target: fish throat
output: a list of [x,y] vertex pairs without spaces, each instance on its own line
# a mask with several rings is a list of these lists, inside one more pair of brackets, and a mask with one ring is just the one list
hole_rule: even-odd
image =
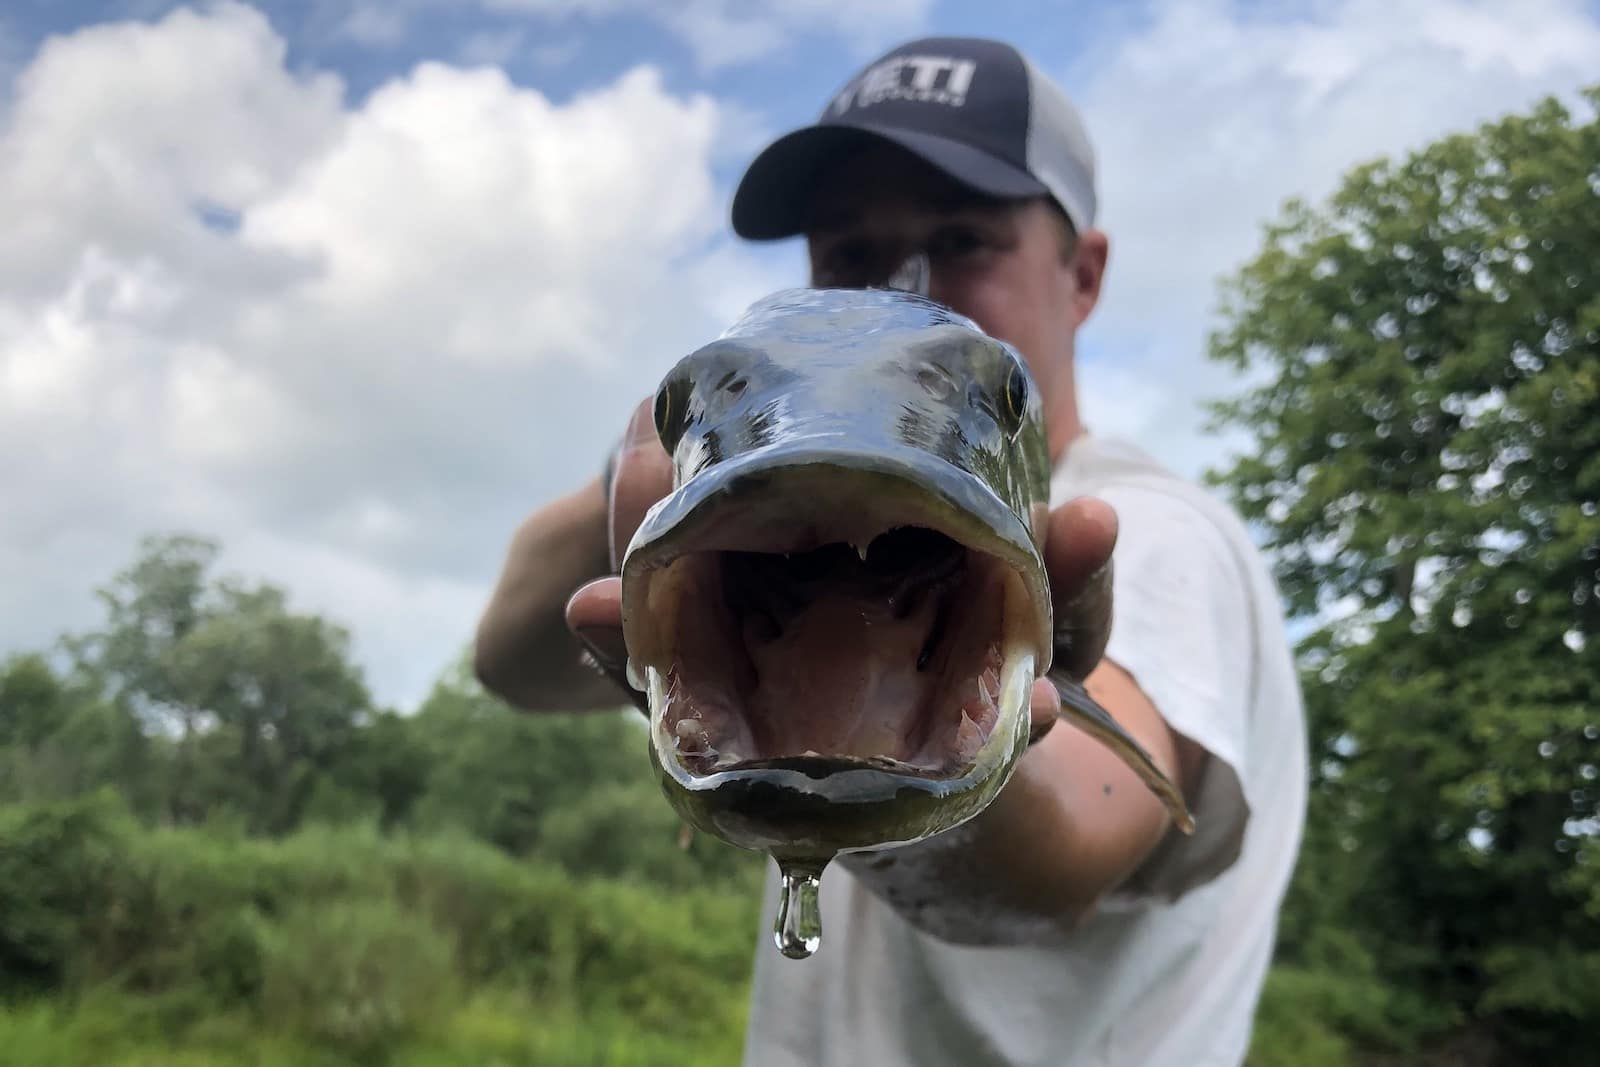
[[793,551],[728,550],[687,553],[658,576],[650,594],[670,623],[671,637],[654,666],[662,681],[660,725],[681,765],[694,775],[806,759],[876,767],[935,780],[955,778],[967,772],[1000,723],[1002,681],[1008,648],[1019,656],[1019,635],[1008,634],[1006,604],[1023,593],[1009,565],[934,529],[911,526],[890,528],[861,546],[839,541]]

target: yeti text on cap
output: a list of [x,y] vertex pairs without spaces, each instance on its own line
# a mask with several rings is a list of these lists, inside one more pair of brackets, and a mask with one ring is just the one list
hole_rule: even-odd
[[884,60],[867,69],[861,76],[840,92],[831,105],[833,116],[841,116],[852,107],[865,108],[885,100],[904,100],[962,106],[976,68],[976,61],[969,58],[931,55],[904,55]]

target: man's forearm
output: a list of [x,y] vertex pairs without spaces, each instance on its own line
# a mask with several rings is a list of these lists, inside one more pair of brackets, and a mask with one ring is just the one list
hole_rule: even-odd
[[606,505],[599,479],[539,510],[527,519],[514,535],[502,573],[478,628],[474,654],[475,673],[487,688],[514,705],[532,710],[570,710],[618,707],[626,702],[613,684],[580,660],[581,648],[566,627],[564,613],[568,598],[583,582],[609,573]]
[[[947,941],[972,944],[1033,943],[1069,931],[1142,864],[1171,827],[1164,808],[1130,769],[1100,743],[1063,722],[1022,758],[1010,782],[987,810],[960,828],[921,843],[893,850],[843,857],[843,862],[860,881],[918,928]],[[1124,671],[1105,663],[1088,679],[1089,688],[1176,782],[1190,779],[1187,743],[1173,734]]]

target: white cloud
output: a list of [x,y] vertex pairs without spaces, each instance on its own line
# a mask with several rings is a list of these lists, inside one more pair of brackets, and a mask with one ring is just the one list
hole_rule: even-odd
[[675,358],[713,336],[771,277],[762,261],[719,235],[723,201],[710,176],[721,111],[709,97],[670,95],[655,72],[642,67],[559,106],[493,71],[425,63],[351,107],[337,78],[290,73],[283,43],[255,10],[226,4],[204,14],[178,10],[157,22],[104,25],[50,41],[19,75],[0,139],[0,211],[9,249],[0,266],[0,450],[23,461],[1,465],[0,650],[36,646],[95,617],[89,589],[127,561],[141,533],[191,528],[223,539],[226,566],[289,584],[298,600],[350,625],[381,697],[406,703],[467,641],[511,529],[524,511],[591,474],[630,409]]
[[[1220,458],[1221,444],[1202,435],[1194,396],[1216,396],[1236,388],[1225,370],[1204,361],[1203,347],[1221,276],[1241,265],[1258,248],[1262,225],[1288,196],[1322,197],[1334,190],[1338,177],[1356,163],[1418,147],[1432,139],[1524,107],[1547,92],[1570,93],[1600,71],[1600,25],[1578,0],[1533,0],[1516,6],[1472,0],[1356,0],[1316,4],[1302,13],[1220,0],[1182,0],[1157,6],[1152,20],[1114,46],[1096,49],[1077,70],[1058,72],[1075,91],[1098,150],[1103,223],[1113,240],[1104,304],[1084,335],[1082,376],[1089,423],[1113,423],[1154,447],[1165,459],[1189,473]],[[1137,388],[1140,381],[1162,383],[1158,396]]]

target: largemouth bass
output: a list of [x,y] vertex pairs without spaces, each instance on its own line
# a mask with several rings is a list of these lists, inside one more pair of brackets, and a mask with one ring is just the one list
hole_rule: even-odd
[[[1047,516],[1050,469],[1041,404],[1028,368],[1015,352],[948,308],[911,293],[878,290],[794,290],[756,303],[722,338],[679,361],[655,395],[655,427],[674,464],[674,490],[647,513],[620,568],[629,678],[648,698],[651,756],[669,801],[690,825],[743,848],[768,852],[782,868],[786,897],[775,938],[786,955],[809,956],[821,934],[815,892],[824,867],[838,853],[908,844],[952,828],[978,814],[1002,788],[1029,743],[1031,687],[1055,657],[1050,589],[1039,546]],[[1064,715],[1115,750],[1164,801],[1181,828],[1193,828],[1179,793],[1132,738],[1075,683],[1060,677]]]

